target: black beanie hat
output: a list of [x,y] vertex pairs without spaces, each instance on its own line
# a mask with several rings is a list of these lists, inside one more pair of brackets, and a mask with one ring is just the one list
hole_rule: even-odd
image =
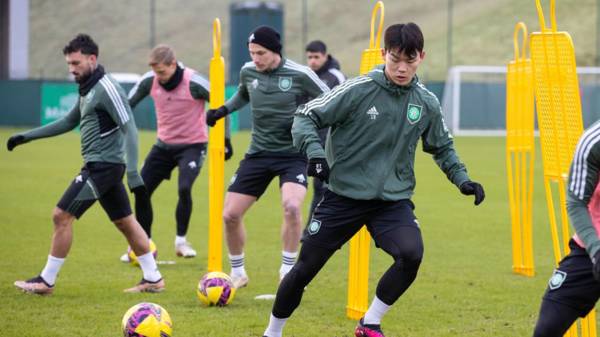
[[269,50],[281,55],[281,50],[282,48],[280,40],[280,34],[274,29],[268,26],[259,26],[251,34],[248,39],[248,43],[254,43],[260,45]]

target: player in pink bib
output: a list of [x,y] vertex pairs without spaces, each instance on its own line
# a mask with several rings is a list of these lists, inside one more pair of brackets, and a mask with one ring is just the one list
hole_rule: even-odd
[[[170,179],[171,173],[176,166],[179,170],[178,185],[179,198],[175,214],[177,226],[177,233],[175,241],[175,251],[178,256],[193,257],[197,254],[186,239],[192,208],[192,199],[191,192],[192,186],[200,171],[205,157],[208,139],[208,130],[205,120],[205,107],[209,97],[209,83],[203,76],[177,62],[173,48],[160,44],[151,51],[149,64],[152,70],[146,73],[130,91],[129,100],[132,109],[145,97],[150,95],[154,101],[157,124],[157,141],[146,158],[141,173],[150,197],[163,180]],[[151,203],[136,202],[136,216],[150,238],[153,219]],[[226,147],[225,160],[229,159],[233,153],[229,138],[227,135],[225,141]],[[126,253],[120,259],[125,262],[130,261]]]

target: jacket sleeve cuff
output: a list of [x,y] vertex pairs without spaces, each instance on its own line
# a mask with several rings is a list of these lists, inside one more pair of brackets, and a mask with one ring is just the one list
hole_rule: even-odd
[[316,158],[326,158],[325,152],[320,143],[316,142],[315,142],[308,144],[308,145],[306,149],[306,154],[309,159]]
[[465,171],[463,171],[456,173],[456,174],[453,178],[453,182],[456,186],[460,188],[460,186],[464,183],[468,181],[470,181],[470,179],[468,175]]

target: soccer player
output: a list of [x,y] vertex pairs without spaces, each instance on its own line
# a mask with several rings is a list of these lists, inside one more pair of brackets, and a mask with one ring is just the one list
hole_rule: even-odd
[[[312,69],[327,86],[331,89],[345,81],[345,77],[341,71],[339,63],[332,55],[327,52],[327,47],[323,41],[316,40],[311,42],[305,47],[307,62],[308,66]],[[310,208],[308,219],[311,219],[314,210],[319,201],[321,201],[324,193],[327,188],[326,183],[315,177],[313,179],[313,196]],[[324,128],[318,131],[322,146],[324,147],[329,128]]]
[[[156,110],[157,122],[157,141],[146,158],[141,171],[141,175],[150,197],[164,179],[170,179],[172,170],[177,167],[179,171],[178,182],[178,194],[179,198],[175,214],[177,229],[175,244],[176,255],[188,258],[195,257],[196,252],[186,238],[192,210],[192,186],[200,171],[205,157],[208,138],[208,131],[205,121],[205,106],[209,98],[209,82],[194,70],[178,63],[173,49],[166,45],[159,45],[150,52],[149,66],[153,69],[146,73],[130,91],[129,100],[132,109],[146,96],[151,95]],[[136,215],[146,233],[150,238],[153,218],[152,209],[136,203]],[[233,153],[230,139],[226,136],[225,143],[226,147],[225,160],[229,159]],[[120,258],[125,262],[130,261],[127,253]]]
[[220,118],[250,103],[253,120],[252,140],[249,149],[232,179],[225,198],[223,215],[226,231],[226,239],[228,246],[232,280],[237,288],[245,286],[249,281],[244,264],[244,247],[246,236],[244,225],[242,220],[245,213],[263,193],[273,178],[278,176],[284,215],[282,234],[283,248],[281,265],[279,275],[281,279],[290,269],[295,261],[302,229],[301,208],[306,192],[307,181],[306,170],[306,157],[295,149],[292,143],[291,129],[294,111],[300,105],[330,89],[308,68],[283,57],[281,52],[280,34],[270,27],[260,26],[253,31],[248,40],[248,47],[252,62],[245,63],[240,72],[239,88],[235,95],[222,106],[207,112],[207,124],[211,126]]
[[10,152],[17,146],[33,140],[59,135],[67,132],[80,125],[81,147],[84,163],[80,173],[73,180],[53,211],[54,232],[49,256],[45,267],[40,275],[25,281],[16,281],[14,285],[25,292],[44,295],[52,294],[57,276],[71,247],[73,222],[98,200],[111,220],[123,234],[137,256],[143,273],[142,281],[125,292],[161,292],[165,285],[149,247],[149,239],[132,213],[127,193],[122,182],[123,176],[126,172],[129,189],[138,191],[135,196],[146,193],[143,181],[137,170],[138,149],[137,138],[137,131],[125,93],[119,84],[97,63],[98,47],[89,35],[79,34],[63,48],[69,71],[79,85],[79,100],[66,116],[50,124],[22,133],[14,135],[8,140],[7,147]]
[[[361,337],[383,337],[380,324],[383,316],[414,281],[423,256],[423,244],[418,221],[413,213],[414,205],[411,199],[415,184],[413,167],[416,148],[420,138],[424,151],[433,155],[435,161],[451,182],[457,186],[464,195],[475,195],[475,206],[484,200],[484,191],[481,185],[470,180],[465,168],[455,153],[453,140],[444,123],[438,99],[419,82],[416,72],[425,55],[423,50],[424,40],[420,28],[414,23],[392,25],[385,30],[383,54],[385,65],[374,68],[369,74],[351,79],[298,109],[292,129],[294,145],[309,157],[308,173],[329,183],[324,199],[319,203],[303,237],[303,245],[296,264],[280,284],[265,337],[280,337],[285,322],[299,304],[305,287],[325,264],[327,260],[365,224],[377,246],[393,258],[393,263],[380,279],[376,289],[376,295],[368,310],[355,329],[355,335]],[[321,145],[317,130],[331,126],[326,153]]]
[[585,131],[578,142],[569,173],[567,197],[567,208],[569,219],[575,230],[575,234],[569,242],[570,253],[561,260],[551,277],[541,303],[538,320],[535,327],[533,337],[542,337],[563,336],[578,317],[584,317],[593,309],[600,296],[600,189],[598,189],[600,180],[600,122],[596,122]]

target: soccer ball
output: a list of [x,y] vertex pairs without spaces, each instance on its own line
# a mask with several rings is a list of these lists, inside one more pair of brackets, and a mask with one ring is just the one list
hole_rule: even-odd
[[123,337],[172,337],[172,321],[167,311],[158,304],[144,302],[135,305],[128,310],[123,317],[122,322]]
[[228,275],[222,272],[210,272],[202,277],[198,284],[197,295],[201,302],[209,306],[224,306],[228,304],[233,300],[236,290],[233,286],[231,279]]
[[[128,254],[130,263],[135,266],[139,266],[139,262],[133,250],[129,247],[128,250]],[[150,249],[156,261],[157,257],[157,247],[155,243],[150,239],[149,241]]]

